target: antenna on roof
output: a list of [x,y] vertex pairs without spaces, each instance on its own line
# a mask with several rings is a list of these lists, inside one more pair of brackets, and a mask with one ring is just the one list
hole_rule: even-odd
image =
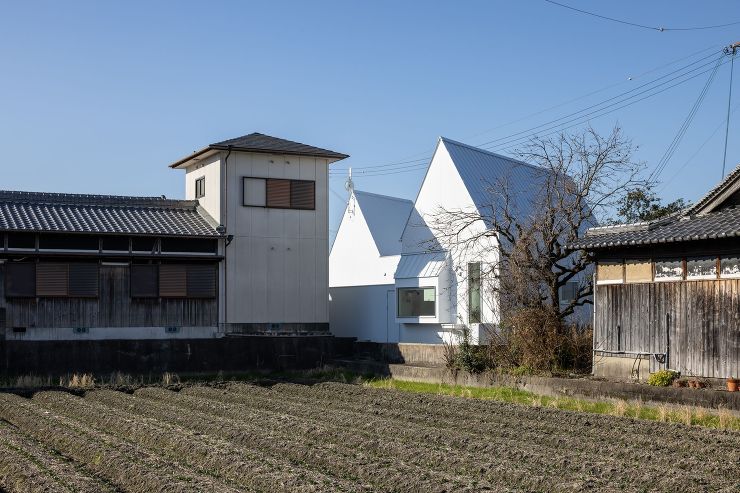
[[350,167],[348,171],[348,177],[345,183],[345,189],[349,192],[350,196],[353,193],[354,189],[354,184],[352,178],[352,168]]

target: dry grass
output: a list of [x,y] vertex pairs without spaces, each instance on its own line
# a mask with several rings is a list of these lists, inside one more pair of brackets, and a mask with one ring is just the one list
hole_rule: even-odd
[[622,417],[626,415],[629,409],[628,403],[624,400],[620,399],[615,401],[613,407],[611,415]]

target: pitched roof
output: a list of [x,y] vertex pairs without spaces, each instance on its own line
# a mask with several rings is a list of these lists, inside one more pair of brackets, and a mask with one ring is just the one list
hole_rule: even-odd
[[162,197],[141,197],[7,191],[0,191],[0,231],[112,234],[151,235],[197,237],[219,237],[214,220],[199,206],[197,201],[175,200]]
[[686,215],[691,215],[700,213],[705,211],[714,200],[725,194],[725,192],[730,192],[737,188],[740,183],[740,165],[739,165],[733,170],[718,184],[693,205],[688,208],[685,212]]
[[727,238],[740,237],[740,207],[731,207],[717,211],[695,216],[685,216],[678,214],[659,220],[648,222],[592,228],[587,231],[584,237],[567,246],[571,249],[599,249],[620,246],[632,246]]
[[354,195],[361,210],[380,255],[384,256],[391,255],[397,255],[401,253],[401,244],[400,240],[404,225],[413,207],[413,203],[409,200],[355,190]]
[[348,155],[329,150],[300,143],[255,132],[247,135],[210,144],[204,148],[170,165],[173,169],[191,159],[192,159],[212,150],[227,150],[264,153],[311,156],[338,160],[345,159]]
[[531,198],[538,192],[537,184],[542,182],[547,175],[544,169],[524,162],[465,144],[440,136],[440,140],[446,148],[476,206],[484,217],[490,214],[490,210],[486,211],[492,204],[491,190],[504,180],[512,198],[518,203],[513,204],[520,213],[525,213],[531,206]]

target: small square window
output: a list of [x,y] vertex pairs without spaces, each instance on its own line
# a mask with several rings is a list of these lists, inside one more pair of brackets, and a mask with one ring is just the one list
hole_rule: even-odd
[[720,260],[720,276],[723,278],[740,278],[740,256],[730,256],[728,257],[722,257]]
[[656,282],[669,281],[674,281],[683,280],[684,272],[683,261],[680,259],[663,259],[655,261],[654,274],[655,280]]
[[201,177],[195,180],[195,198],[197,199],[201,198],[205,196],[205,177]]

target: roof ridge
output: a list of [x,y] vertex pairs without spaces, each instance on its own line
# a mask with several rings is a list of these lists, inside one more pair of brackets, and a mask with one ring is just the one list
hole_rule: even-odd
[[358,194],[368,195],[380,198],[402,202],[412,204],[413,206],[413,200],[397,197],[381,194],[354,189],[353,192],[354,194]]
[[197,200],[173,199],[162,196],[135,196],[117,195],[46,192],[0,190],[0,202],[9,202],[33,204],[66,205],[101,206],[127,207],[170,208],[193,208],[198,204]]
[[507,160],[513,162],[542,171],[546,169],[545,168],[508,156],[500,154],[484,149],[469,144],[463,143],[440,135],[439,139],[443,142],[447,143],[447,142],[487,155]]
[[735,181],[740,175],[740,164],[739,164],[729,172],[718,184],[713,187],[694,204],[690,206],[685,210],[685,214],[691,214],[703,207],[720,193],[725,188],[731,183]]

